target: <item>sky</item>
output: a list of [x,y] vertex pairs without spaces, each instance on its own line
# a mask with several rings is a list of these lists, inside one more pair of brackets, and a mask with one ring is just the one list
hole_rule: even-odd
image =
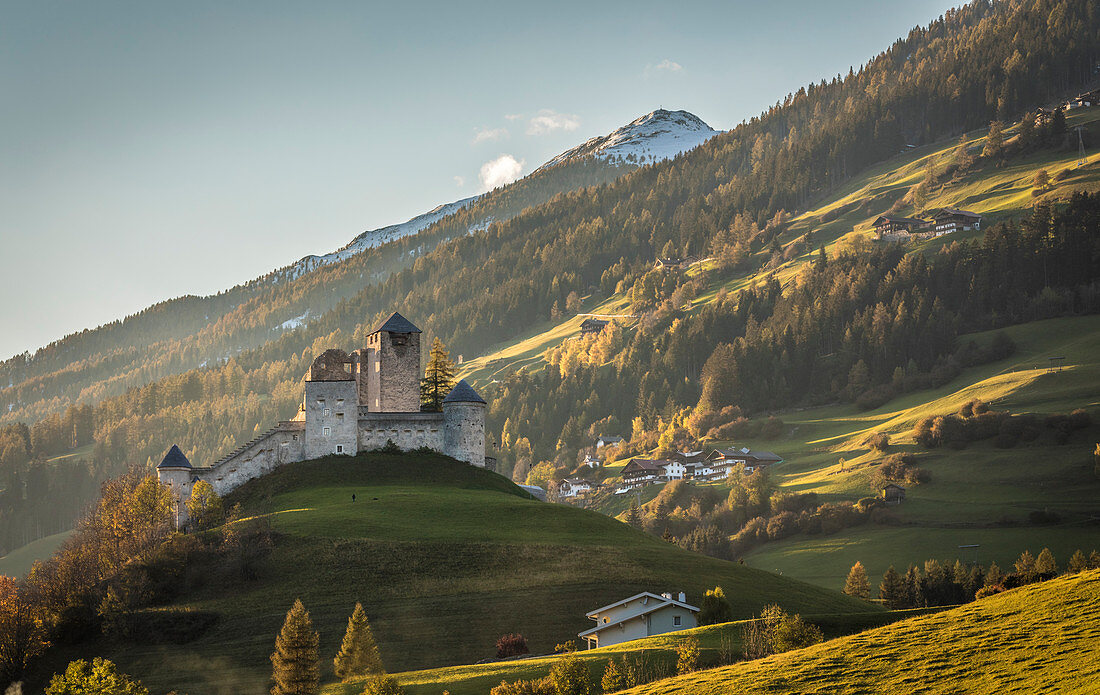
[[795,0],[703,2],[278,2],[71,2],[0,0],[0,359],[125,316],[173,296],[216,293],[312,254],[333,251],[364,230],[392,224],[529,173],[556,154],[660,107],[689,110],[717,129],[729,129],[803,86],[862,64],[919,24],[925,24],[956,3],[939,0]]

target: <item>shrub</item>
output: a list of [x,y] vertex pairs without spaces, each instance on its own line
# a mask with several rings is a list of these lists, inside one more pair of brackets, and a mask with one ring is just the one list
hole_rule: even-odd
[[612,693],[626,688],[626,680],[622,669],[616,659],[610,658],[608,662],[601,680],[601,686],[604,693]]
[[698,667],[700,655],[700,647],[699,640],[693,636],[680,641],[677,647],[677,662],[676,671],[678,675],[686,674],[695,671]]
[[529,653],[528,645],[523,635],[515,633],[512,633],[501,636],[496,642],[497,658],[506,658]]
[[890,443],[890,439],[888,434],[883,432],[878,432],[870,436],[868,440],[869,445],[875,450],[881,452],[885,452],[889,449]]
[[551,668],[548,678],[553,687],[554,695],[597,695],[598,689],[588,667],[583,661],[573,654],[569,654],[559,659]]
[[91,663],[81,660],[70,662],[63,674],[54,675],[45,691],[45,695],[81,695],[99,693],[114,695],[148,695],[148,691],[141,683],[118,671],[117,667],[113,662],[96,656]]
[[555,695],[555,691],[549,677],[536,680],[522,680],[511,683],[502,681],[500,685],[492,688],[489,695]]
[[362,695],[404,695],[404,691],[398,684],[394,677],[384,674],[375,674],[367,678]]

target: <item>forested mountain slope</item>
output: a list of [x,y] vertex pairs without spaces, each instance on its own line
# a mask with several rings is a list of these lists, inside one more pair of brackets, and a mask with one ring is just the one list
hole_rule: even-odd
[[[577,310],[586,295],[628,295],[644,326],[621,351],[614,393],[591,388],[610,379],[608,371],[588,367],[560,383],[526,375],[490,394],[497,433],[515,412],[505,445],[528,438],[538,458],[575,456],[573,444],[592,423],[614,416],[626,428],[635,416],[650,421],[699,404],[707,361],[722,372],[705,404],[722,405],[744,380],[754,408],[784,407],[805,398],[829,398],[837,380],[862,359],[869,372],[868,388],[890,377],[895,366],[874,350],[876,312],[906,308],[912,319],[905,329],[922,338],[910,357],[923,374],[953,353],[962,322],[1021,321],[1042,285],[1033,272],[1043,219],[991,236],[987,250],[975,255],[960,247],[928,265],[895,249],[850,249],[785,295],[778,279],[750,288],[751,260],[765,247],[783,254],[795,235],[811,251],[818,243],[791,225],[791,216],[840,193],[851,176],[894,157],[905,147],[987,126],[993,118],[1012,119],[1091,80],[1100,47],[1100,21],[1094,4],[1080,0],[1045,0],[1037,2],[972,3],[914,31],[856,71],[799,89],[762,115],[669,162],[643,167],[608,184],[566,192],[474,235],[465,234],[473,206],[421,234],[393,245],[406,254],[413,243],[455,237],[417,256],[400,272],[379,273],[370,251],[248,300],[178,348],[160,345],[118,375],[103,367],[105,384],[155,370],[201,346],[232,359],[182,373],[102,401],[75,421],[91,424],[91,439],[77,439],[61,419],[39,427],[39,441],[96,445],[91,458],[107,466],[153,460],[175,441],[200,465],[293,412],[300,395],[300,379],[313,355],[324,347],[354,348],[385,313],[397,309],[458,354],[471,356]],[[687,314],[673,300],[689,297],[690,278],[650,274],[654,255],[715,255],[730,272],[731,287],[747,291]],[[1065,295],[1093,281],[1089,236],[1080,233],[1095,202],[1081,200],[1072,213],[1048,212],[1059,241],[1055,251],[1071,269],[1050,280]],[[962,311],[947,302],[964,294],[967,273],[1001,272],[996,264],[1008,264],[1028,282]],[[27,457],[38,453],[32,432],[8,430],[0,449],[13,452],[5,470],[25,476]],[[16,387],[42,405],[68,372],[43,374]],[[28,422],[76,397],[60,388],[55,404],[8,415]],[[273,327],[310,310],[308,325],[269,340]],[[831,297],[827,315],[812,319],[815,298]],[[1050,133],[1037,147],[1063,147],[1065,138]],[[993,168],[1007,155],[992,150],[980,165]],[[906,278],[896,294],[891,279],[899,272]],[[234,352],[262,336],[266,342],[253,349]],[[795,387],[808,377],[809,394]]]

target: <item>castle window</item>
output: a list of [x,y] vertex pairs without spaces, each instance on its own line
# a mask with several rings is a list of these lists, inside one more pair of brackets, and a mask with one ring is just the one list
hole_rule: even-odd
[[324,406],[325,404],[325,400],[323,399],[319,399],[318,398],[317,403],[320,406]]
[[344,450],[342,445],[337,445],[336,448],[336,453],[342,453],[345,451]]
[[352,367],[351,363],[345,363],[344,366],[344,371],[347,373],[351,373],[352,369]]
[[329,416],[331,414],[331,410],[327,408],[326,407],[323,411],[323,415],[325,416]]
[[341,412],[336,414],[338,421],[342,422],[344,419],[344,414],[345,413]]
[[326,437],[331,435],[331,431],[329,427],[324,427],[322,432],[323,436],[327,436]]
[[298,435],[294,434],[296,435],[293,435],[293,440],[296,441],[298,440]]
[[339,406],[343,406],[344,403],[344,399],[337,399],[336,404],[339,408]]

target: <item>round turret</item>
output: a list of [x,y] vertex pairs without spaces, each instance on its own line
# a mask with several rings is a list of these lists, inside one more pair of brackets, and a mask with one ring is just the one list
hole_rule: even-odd
[[485,467],[485,414],[486,402],[465,380],[461,380],[444,399],[442,405],[444,421],[444,453],[454,458],[479,467]]

